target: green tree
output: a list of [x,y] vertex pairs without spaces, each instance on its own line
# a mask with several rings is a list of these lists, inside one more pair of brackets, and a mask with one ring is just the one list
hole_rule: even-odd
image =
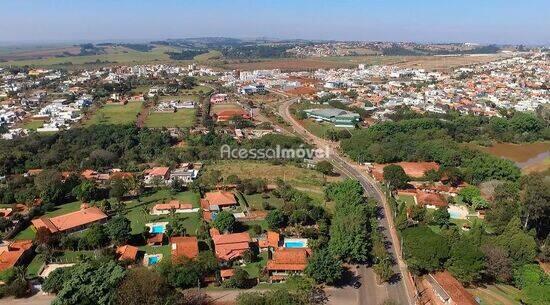
[[333,255],[327,248],[316,250],[308,262],[308,265],[306,269],[306,274],[315,279],[317,283],[322,283],[333,284],[337,282],[342,278],[343,272],[342,262]]
[[523,197],[522,198],[522,203],[524,219],[524,228],[533,227],[536,231],[538,236],[542,238],[546,237],[550,231],[550,179],[548,179],[548,174],[540,173],[535,173],[522,177],[521,181]]
[[423,226],[408,228],[402,232],[403,244],[403,252],[410,269],[417,274],[420,274],[426,272],[432,272],[440,269],[449,256],[450,248],[446,239],[432,231],[429,227]]
[[392,164],[391,165],[385,166],[383,170],[383,177],[385,182],[389,184],[391,189],[398,189],[405,188],[410,180],[410,179],[405,172],[401,166]]
[[386,282],[390,280],[393,276],[395,274],[392,268],[392,264],[390,259],[388,257],[387,259],[383,259],[374,264],[373,268],[378,277],[379,284],[383,282]]
[[120,216],[113,217],[111,220],[109,220],[105,227],[107,233],[111,240],[115,241],[118,245],[126,243],[130,239],[131,235],[131,222],[126,217],[118,215]]
[[167,304],[167,300],[172,291],[167,284],[166,281],[156,270],[141,267],[129,270],[117,289],[116,296],[116,304],[125,305],[140,305],[144,304],[159,305]]
[[333,165],[328,161],[320,161],[315,165],[315,169],[321,173],[325,175],[332,175],[333,173]]
[[98,194],[98,190],[97,187],[93,181],[88,180],[84,180],[72,190],[72,194],[76,197],[76,199],[82,202],[89,202],[96,199]]
[[469,185],[471,186],[467,186],[460,190],[459,195],[461,196],[463,201],[471,205],[475,197],[477,197],[481,196],[481,193],[479,189],[475,186]]
[[269,228],[273,230],[282,228],[286,226],[287,224],[287,219],[283,212],[278,209],[270,211],[269,211],[266,217],[266,221],[268,225]]
[[220,211],[216,216],[214,221],[213,222],[213,226],[219,230],[221,232],[232,232],[234,229],[236,225],[236,220],[233,214],[230,213],[225,211]]
[[462,283],[473,283],[481,280],[481,276],[485,268],[485,256],[477,246],[472,244],[468,239],[464,238],[452,246],[449,259],[446,264],[449,271]]
[[509,223],[503,233],[497,237],[497,244],[507,250],[512,262],[515,267],[531,263],[534,259],[537,253],[537,247],[535,239],[531,236],[523,231],[521,223],[518,217],[514,217]]
[[433,218],[433,222],[437,224],[440,228],[444,227],[448,227],[450,223],[450,213],[449,213],[447,208],[445,207],[441,207],[439,208],[433,212],[432,216]]
[[109,305],[115,302],[116,289],[125,276],[125,270],[113,261],[102,262],[96,261],[88,262],[79,263],[72,267],[68,279],[63,283],[63,287],[58,293],[51,305],[79,305],[86,304]]
[[48,276],[44,281],[42,288],[45,292],[53,293],[57,293],[63,289],[64,283],[70,279],[71,275],[71,267],[64,268],[58,268],[51,272]]
[[105,231],[104,227],[101,225],[96,223],[91,225],[88,229],[81,234],[79,244],[82,243],[82,246],[95,249],[102,247],[108,242],[108,236]]
[[514,282],[517,287],[521,289],[521,301],[523,304],[536,305],[550,304],[550,278],[537,264],[527,264],[518,268],[514,274]]

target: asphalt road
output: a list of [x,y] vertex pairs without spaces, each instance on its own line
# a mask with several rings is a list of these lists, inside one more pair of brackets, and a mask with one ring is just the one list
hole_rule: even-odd
[[311,144],[315,145],[319,148],[328,148],[330,155],[327,159],[333,164],[335,168],[347,176],[356,179],[360,182],[368,196],[376,199],[380,208],[383,212],[379,220],[380,228],[388,244],[388,250],[396,262],[393,268],[396,274],[395,279],[389,283],[377,284],[375,273],[372,269],[365,266],[360,266],[358,274],[363,285],[359,288],[358,295],[358,304],[365,305],[380,305],[386,300],[390,299],[402,305],[415,303],[411,301],[414,294],[414,289],[411,284],[406,278],[408,277],[408,271],[405,263],[399,254],[400,250],[399,240],[391,218],[385,216],[390,210],[384,195],[373,180],[361,170],[356,163],[340,155],[336,144],[317,137],[312,134],[299,124],[291,115],[289,109],[290,105],[298,100],[296,99],[290,99],[279,105],[279,112],[285,121],[291,124],[295,133]]

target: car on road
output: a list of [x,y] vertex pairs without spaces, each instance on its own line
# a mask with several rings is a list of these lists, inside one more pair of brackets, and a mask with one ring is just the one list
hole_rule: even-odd
[[360,281],[356,281],[355,283],[354,281],[353,288],[358,289],[362,286],[360,285],[362,285]]

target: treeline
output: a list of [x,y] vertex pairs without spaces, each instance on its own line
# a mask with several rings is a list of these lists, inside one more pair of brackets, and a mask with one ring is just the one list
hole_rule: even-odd
[[510,161],[499,158],[477,150],[468,148],[460,143],[473,141],[492,140],[504,141],[511,138],[518,140],[531,140],[548,139],[548,124],[533,115],[524,113],[517,113],[510,119],[467,116],[458,116],[446,119],[430,118],[406,118],[399,121],[381,123],[366,129],[354,131],[351,138],[342,140],[341,146],[344,151],[353,158],[361,162],[370,162],[385,163],[405,161],[434,161],[439,163],[445,168],[458,168],[464,181],[476,184],[490,179],[509,180],[516,181],[520,175],[519,169]]
[[133,126],[98,125],[87,128],[77,128],[47,136],[35,135],[14,140],[0,140],[0,175],[23,174],[29,169],[42,168],[49,168],[67,171],[88,168],[99,170],[106,168],[119,167],[130,171],[138,169],[138,165],[145,162],[162,161],[167,155],[173,143],[168,132],[149,129],[140,129]]
[[194,57],[208,52],[208,50],[204,49],[201,49],[197,50],[182,50],[178,52],[166,52],[167,55],[169,55],[170,59],[175,60],[190,60],[194,59]]
[[234,46],[222,48],[221,51],[224,57],[230,59],[239,59],[262,58],[275,58],[290,57],[290,54],[286,51],[294,47],[290,45],[244,45],[242,46]]
[[128,48],[136,51],[143,52],[147,52],[153,49],[155,47],[149,44],[133,44],[127,43],[129,44],[120,44],[120,46]]

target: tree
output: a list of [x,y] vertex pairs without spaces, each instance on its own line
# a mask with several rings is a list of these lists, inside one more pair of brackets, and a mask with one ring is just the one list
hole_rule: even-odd
[[123,244],[127,242],[131,236],[131,223],[126,217],[118,215],[120,216],[113,217],[105,226],[108,235],[109,235],[110,239],[114,241],[118,244]]
[[324,161],[320,161],[315,165],[315,169],[321,173],[325,175],[332,175],[333,173],[333,165],[328,161],[322,160]]
[[93,200],[97,199],[98,191],[96,184],[92,181],[88,180],[84,180],[72,190],[72,194],[76,197],[76,199],[82,202],[89,202]]
[[524,228],[527,229],[531,225],[537,231],[537,235],[542,238],[546,237],[550,231],[550,181],[547,174],[539,173],[535,173],[523,177],[521,181],[522,191],[522,202],[524,218]]
[[202,275],[201,266],[191,261],[187,260],[175,264],[168,260],[162,260],[158,266],[158,270],[171,286],[184,289],[194,287],[196,287],[200,281]]
[[476,186],[469,185],[460,190],[459,194],[462,198],[463,201],[471,205],[475,197],[477,197],[481,196],[481,192],[480,192],[479,188],[475,187]]
[[66,191],[63,184],[61,175],[59,172],[52,170],[44,170],[35,177],[34,180],[35,185],[40,195],[40,198],[46,203],[59,204],[64,198],[66,194]]
[[232,232],[234,229],[236,225],[236,220],[233,214],[230,213],[225,211],[222,211],[217,214],[213,223],[213,226],[219,230],[221,232]]
[[389,184],[392,189],[401,189],[406,187],[410,179],[405,172],[401,166],[393,164],[385,166],[383,170],[383,175],[384,181]]
[[258,292],[251,292],[247,293],[241,293],[237,296],[236,300],[236,304],[239,305],[267,305],[265,296],[262,293]]
[[65,268],[58,268],[51,272],[45,280],[42,286],[43,291],[50,293],[57,293],[63,289],[64,283],[70,279],[71,275],[71,267],[67,267]]
[[446,264],[448,269],[453,275],[456,278],[463,283],[472,283],[477,282],[481,279],[481,275],[485,267],[485,256],[478,247],[465,238],[464,238],[452,246],[449,259]]
[[524,265],[532,262],[537,254],[537,246],[534,238],[523,231],[521,223],[518,217],[514,217],[509,223],[503,233],[497,237],[496,244],[506,249],[514,267]]
[[510,258],[506,250],[501,247],[491,244],[485,244],[481,246],[481,249],[484,254],[486,258],[486,273],[489,277],[489,278],[498,282],[507,283],[511,281],[513,275],[512,272],[512,263]]
[[380,261],[375,264],[374,264],[373,268],[378,277],[379,283],[386,282],[390,280],[393,277],[394,273],[391,262],[389,258],[381,260]]
[[521,289],[521,304],[537,305],[550,304],[550,278],[537,264],[527,264],[518,268],[514,274],[514,282],[517,287]]
[[248,272],[244,269],[240,268],[236,268],[234,274],[229,280],[233,283],[236,288],[247,288],[249,285],[249,276]]
[[70,274],[67,279],[63,284],[52,304],[53,305],[77,305],[86,304],[109,305],[114,303],[116,290],[119,284],[123,279],[125,274],[125,270],[113,261],[102,262],[96,261],[79,263],[71,267]]
[[343,272],[342,261],[336,258],[327,248],[323,248],[314,252],[311,258],[309,259],[307,268],[305,273],[315,279],[317,283],[322,283],[333,284],[339,281],[342,277]]
[[109,192],[109,196],[112,198],[115,198],[120,202],[128,190],[125,181],[122,179],[115,179],[111,184],[111,188]]
[[414,273],[419,274],[426,272],[432,272],[440,269],[449,256],[449,246],[447,240],[432,231],[429,227],[423,226],[408,228],[402,231],[403,245],[403,252],[409,266]]
[[282,228],[286,226],[287,224],[287,219],[283,212],[281,210],[277,209],[275,210],[269,211],[266,217],[266,221],[268,225],[269,228],[273,230]]
[[108,237],[103,226],[97,223],[91,225],[88,229],[81,234],[80,239],[79,246],[81,242],[83,247],[92,248],[96,249],[101,247],[105,245],[108,241]]
[[144,304],[159,305],[163,305],[167,303],[167,299],[171,292],[165,280],[156,270],[155,270],[142,267],[129,270],[117,290],[116,295],[116,303],[122,305],[139,305]]
[[448,227],[450,223],[450,214],[448,211],[447,207],[441,207],[439,208],[433,212],[432,216],[433,218],[433,222],[437,224],[440,228],[444,227]]

